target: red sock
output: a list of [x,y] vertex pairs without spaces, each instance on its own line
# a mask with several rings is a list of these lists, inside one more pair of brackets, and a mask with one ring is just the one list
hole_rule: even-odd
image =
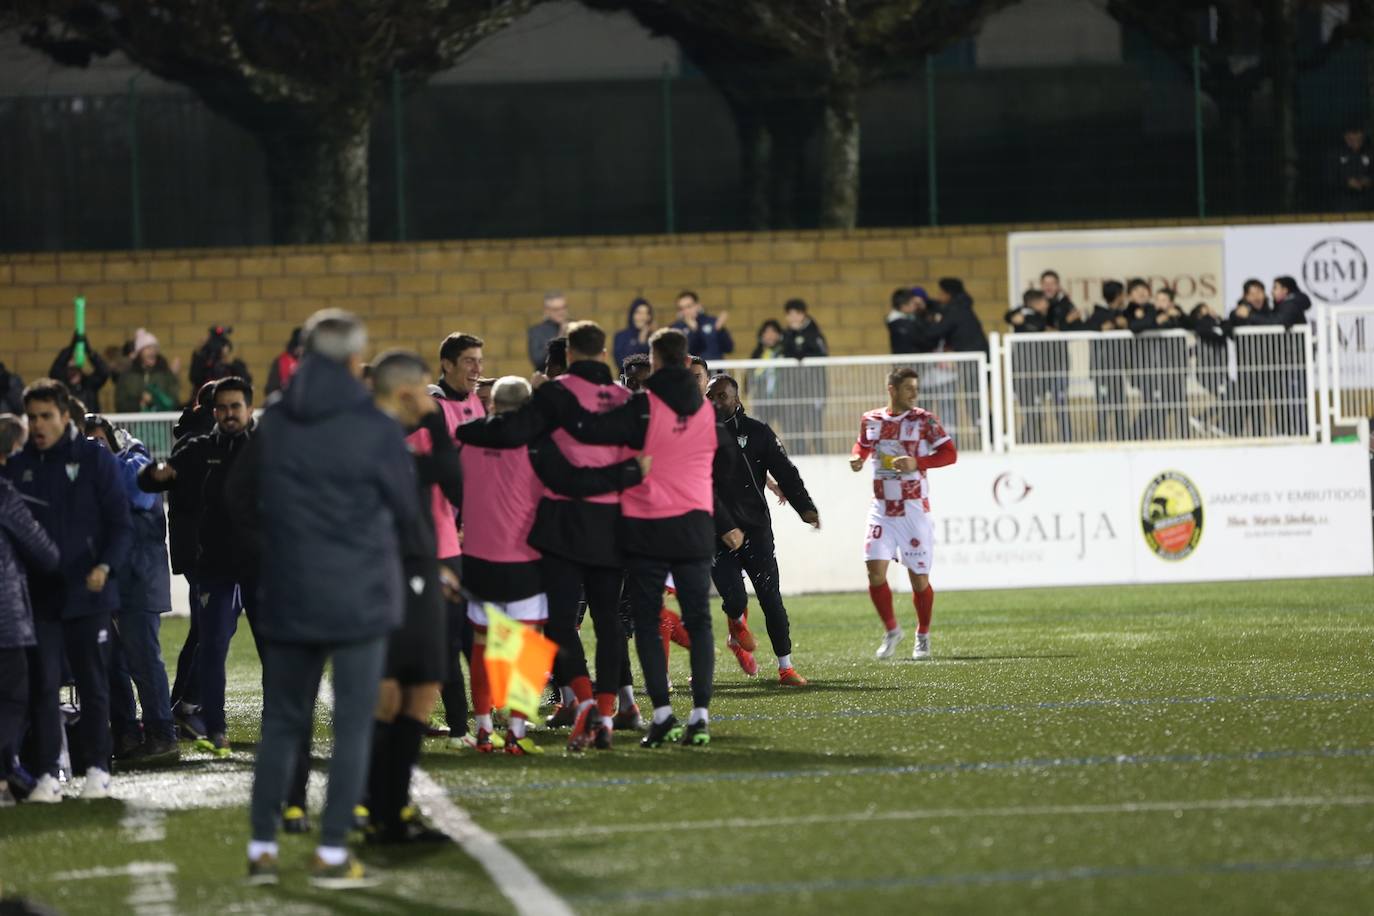
[[574,677],[569,683],[579,704],[583,701],[592,699],[592,689],[589,677],[584,675]]
[[897,624],[894,613],[892,593],[889,585],[886,582],[879,586],[869,585],[869,594],[877,612],[887,630],[891,631],[897,628]]
[[925,634],[929,632],[933,610],[933,605],[935,594],[932,587],[928,585],[924,591],[913,596],[918,622],[917,634]]
[[597,693],[595,697],[598,711],[602,717],[608,719],[614,717],[616,702],[616,693]]
[[470,674],[473,708],[474,715],[489,715],[491,711],[491,691],[485,664],[485,643],[474,644],[470,668]]

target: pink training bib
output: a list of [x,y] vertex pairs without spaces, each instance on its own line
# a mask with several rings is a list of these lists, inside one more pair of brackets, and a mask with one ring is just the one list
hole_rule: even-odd
[[[559,428],[552,436],[553,441],[570,464],[576,467],[599,467],[614,464],[633,457],[634,451],[626,446],[585,444],[579,441],[565,430]],[[575,375],[565,374],[553,380],[551,384],[561,384],[573,394],[583,409],[592,413],[604,413],[625,403],[630,398],[630,391],[618,385],[600,385]],[[621,501],[619,491],[584,498],[588,503],[615,504]],[[545,498],[564,501],[568,498],[545,489]]]
[[697,510],[713,513],[713,488],[712,465],[717,445],[716,418],[711,403],[704,401],[693,415],[680,416],[653,392],[647,392],[650,405],[649,422],[643,453],[654,458],[651,473],[644,481],[623,493],[621,502],[623,515],[630,518],[647,519],[673,518]]

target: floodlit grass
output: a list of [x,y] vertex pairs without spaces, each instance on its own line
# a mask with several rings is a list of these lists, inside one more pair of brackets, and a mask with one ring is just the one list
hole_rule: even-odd
[[[796,665],[813,686],[799,690],[776,687],[761,625],[760,678],[745,679],[726,650],[719,651],[710,749],[642,750],[625,734],[613,751],[566,757],[560,734],[537,733],[550,754],[536,759],[457,754],[433,742],[421,766],[580,912],[829,913],[848,907],[875,912],[1367,912],[1374,897],[1374,582],[1345,580],[942,594],[937,598],[932,663],[911,662],[909,635],[896,662],[873,661],[881,629],[863,594],[791,599]],[[252,745],[256,738],[256,661],[246,632],[235,643],[231,689],[235,761],[192,759],[176,771],[115,777],[123,800],[0,810],[0,876],[5,886],[70,913],[122,912],[174,895],[169,912],[509,912],[510,905],[476,864],[455,847],[411,856],[361,850],[388,878],[382,888],[343,898],[308,889],[303,865],[310,839],[288,839],[281,888],[253,891],[241,885]],[[673,681],[687,687],[686,652],[673,649]],[[173,658],[185,628],[169,620],[164,644]]]

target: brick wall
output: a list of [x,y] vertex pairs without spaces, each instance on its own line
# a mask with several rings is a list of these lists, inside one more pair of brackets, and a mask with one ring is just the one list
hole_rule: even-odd
[[88,337],[101,351],[145,326],[159,338],[168,357],[180,356],[184,366],[212,323],[232,324],[238,351],[260,384],[292,329],[317,308],[337,305],[366,317],[375,349],[410,346],[437,363],[437,342],[452,330],[470,331],[485,338],[489,374],[528,373],[523,331],[540,317],[543,290],[564,289],[574,318],[594,318],[610,332],[623,326],[629,301],[640,294],[653,301],[660,324],[674,320],[674,297],[681,288],[695,289],[711,313],[728,312],[739,356],[749,356],[757,326],[793,297],[805,298],[836,355],[887,352],[885,316],[890,291],[900,284],[933,286],[938,276],[963,276],[986,328],[999,329],[1006,301],[1006,233],[1014,230],[1088,227],[1040,225],[636,237],[612,237],[244,249],[15,255],[0,256],[0,359],[28,380],[42,376],[71,335],[73,296],[86,296]]

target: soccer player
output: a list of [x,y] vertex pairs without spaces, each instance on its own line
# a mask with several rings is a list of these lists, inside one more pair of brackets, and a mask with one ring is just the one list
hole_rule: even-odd
[[[729,511],[716,497],[713,482],[729,455],[726,446],[734,446],[690,373],[686,336],[675,329],[661,329],[651,337],[652,374],[643,388],[623,405],[603,413],[578,412],[564,424],[580,441],[608,445],[623,444],[655,456],[659,469],[641,484],[623,492],[621,502],[623,539],[638,654],[654,709],[653,719],[640,745],[651,748],[679,738],[685,746],[709,745],[709,711],[714,669],[709,602],[710,563],[718,536],[733,550],[744,541]],[[662,592],[669,573],[674,577],[685,624],[690,635],[693,705],[685,730],[677,721],[670,703],[666,663],[655,630],[660,614]]]
[[892,593],[886,577],[889,561],[898,560],[907,567],[912,586],[918,626],[912,659],[930,659],[929,631],[933,609],[934,593],[928,581],[933,561],[933,527],[929,513],[929,488],[926,471],[953,464],[957,460],[956,446],[933,414],[916,406],[920,382],[916,370],[907,367],[893,370],[888,378],[889,405],[864,414],[850,463],[852,471],[858,472],[873,457],[873,498],[866,535],[865,554],[870,596],[887,632],[875,654],[878,659],[891,658],[904,634],[894,615]]
[[746,623],[747,597],[741,575],[747,571],[764,614],[771,645],[778,661],[779,681],[783,686],[805,686],[808,681],[797,673],[792,663],[789,619],[780,592],[780,578],[775,555],[765,482],[770,473],[779,483],[786,498],[803,521],[819,529],[820,517],[795,466],[788,457],[778,437],[767,424],[747,416],[739,400],[736,380],[723,374],[711,379],[707,393],[726,429],[736,438],[741,454],[732,465],[733,472],[720,497],[728,503],[744,535],[744,544],[737,550],[729,550],[722,544],[717,545],[711,576],[721,596],[730,634],[727,644],[750,677],[758,672],[752,654],[756,642]]
[[[474,627],[474,652],[471,660],[474,710],[477,720],[477,750],[488,753],[503,745],[507,753],[518,755],[543,753],[526,734],[524,717],[512,711],[509,730],[503,743],[493,738],[491,717],[491,696],[484,665],[488,602],[514,620],[541,627],[550,619],[540,552],[531,545],[531,534],[546,486],[557,494],[582,499],[640,484],[649,461],[630,458],[599,468],[575,466],[547,439],[536,445],[502,449],[469,444],[461,451],[464,477],[471,482],[462,493],[465,524],[465,587],[477,600],[469,601],[468,616]],[[525,380],[512,376],[500,379],[492,389],[494,414],[513,413],[530,399],[531,389]],[[573,593],[571,602],[562,601],[560,614],[570,617],[568,629],[575,629],[577,595]],[[596,731],[595,705],[584,706],[583,731]]]

